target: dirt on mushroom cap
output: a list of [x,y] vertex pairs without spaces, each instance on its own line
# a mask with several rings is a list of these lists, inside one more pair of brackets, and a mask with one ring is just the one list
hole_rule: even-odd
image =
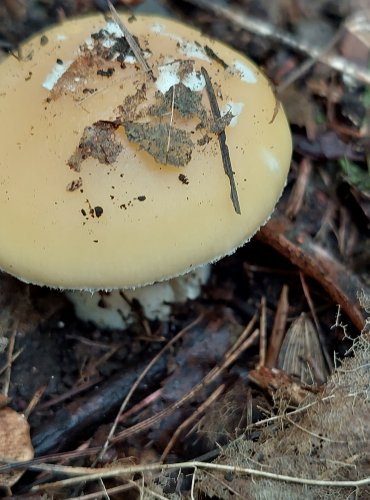
[[[291,152],[289,129],[281,107],[271,123],[277,103],[268,82],[255,66],[236,52],[178,23],[156,18],[138,18],[129,25],[155,75],[155,80],[150,79],[124,44],[116,26],[99,16],[64,23],[47,32],[49,43],[43,46],[38,35],[23,47],[23,53],[33,55],[25,61],[7,60],[0,65],[0,142],[2,153],[0,164],[2,191],[0,199],[0,225],[3,243],[0,252],[0,268],[27,281],[65,288],[111,288],[137,286],[181,274],[196,266],[230,253],[249,238],[271,213],[285,183]],[[241,205],[242,216],[236,215],[230,200],[230,189],[223,168],[217,135],[224,128]],[[218,124],[212,118],[201,72],[203,66],[209,74],[223,117]],[[205,47],[211,48],[223,64],[211,57]]]

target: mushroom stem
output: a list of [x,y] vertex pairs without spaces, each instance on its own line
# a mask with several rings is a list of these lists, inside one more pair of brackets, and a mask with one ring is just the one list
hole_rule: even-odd
[[77,317],[85,321],[90,321],[100,328],[113,329],[124,329],[136,321],[142,316],[149,320],[158,319],[164,321],[168,319],[171,313],[171,303],[184,303],[188,299],[192,300],[198,297],[202,286],[208,281],[211,266],[209,264],[200,267],[186,274],[167,281],[160,282],[130,290],[95,291],[67,291],[66,294],[69,300],[73,303]]

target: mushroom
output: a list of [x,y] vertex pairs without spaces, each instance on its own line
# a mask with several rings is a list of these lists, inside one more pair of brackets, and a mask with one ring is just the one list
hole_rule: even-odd
[[[205,265],[233,252],[247,241],[269,217],[285,185],[291,157],[291,136],[284,112],[268,80],[252,62],[232,49],[178,22],[155,17],[120,18],[138,43],[136,50],[115,20],[92,16],[64,22],[29,40],[22,48],[23,60],[8,57],[0,65],[0,229],[1,233],[0,268],[26,282],[79,292],[70,293],[86,317],[86,302],[106,306],[112,299],[116,326],[124,327],[129,318],[124,299],[149,295],[148,317],[161,316],[159,308],[164,299],[170,301],[185,297],[188,284],[193,298],[209,274]],[[177,281],[165,281],[190,272],[194,274]],[[154,282],[156,287],[151,295],[146,287]],[[92,292],[126,290],[113,294]],[[104,315],[108,308],[100,307]]]

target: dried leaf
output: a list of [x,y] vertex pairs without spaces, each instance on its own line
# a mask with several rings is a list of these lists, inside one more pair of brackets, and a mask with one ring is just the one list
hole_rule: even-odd
[[308,138],[312,140],[316,137],[316,122],[315,117],[317,112],[315,103],[308,93],[301,90],[297,90],[292,87],[287,87],[279,97],[281,98],[290,123],[297,125],[300,127],[305,127],[307,132]]
[[322,383],[326,380],[327,374],[327,370],[318,334],[311,320],[303,312],[299,318],[294,321],[287,332],[280,351],[278,359],[278,368],[283,370],[290,375],[298,378],[302,383],[307,384]]
[[290,405],[298,405],[302,403],[311,391],[309,389],[302,386],[291,378],[288,374],[281,370],[274,368],[270,369],[266,367],[260,367],[260,368],[253,370],[249,373],[249,378],[261,388],[267,390],[274,399],[283,400],[287,401]]
[[[248,474],[229,474],[225,481],[225,472],[212,471],[212,475],[198,472],[194,497],[198,498],[206,493],[208,497],[229,500],[233,498],[274,499],[339,499],[350,498],[354,490],[358,498],[369,498],[370,491],[368,482],[369,470],[369,449],[370,423],[369,414],[370,392],[369,378],[370,340],[369,334],[363,334],[354,343],[351,353],[335,371],[322,391],[317,395],[312,394],[300,407],[298,412],[287,413],[285,407],[274,417],[266,419],[257,440],[237,438],[225,447],[215,462],[224,465],[239,466],[297,478],[308,478],[313,480],[311,486],[273,479],[255,477]],[[363,480],[363,486],[342,488],[320,485],[321,480],[338,481],[352,481]],[[368,296],[362,296],[363,301],[368,305],[370,300]]]
[[[31,442],[29,425],[25,417],[8,407],[0,409],[0,462],[8,463],[12,461],[23,461],[32,459],[34,455],[34,451]],[[24,472],[23,470],[15,470],[7,473],[0,474],[0,486],[9,488],[17,482]]]

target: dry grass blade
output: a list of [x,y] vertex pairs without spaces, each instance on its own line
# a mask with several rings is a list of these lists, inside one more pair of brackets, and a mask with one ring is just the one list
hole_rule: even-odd
[[266,361],[266,346],[267,342],[266,340],[267,336],[266,313],[266,298],[264,295],[261,300],[260,326],[260,336],[259,355],[259,359],[258,366],[264,366]]
[[10,384],[11,373],[12,363],[14,357],[13,355],[15,343],[17,332],[16,328],[14,328],[11,333],[8,345],[6,367],[4,381],[2,390],[2,394],[6,396],[8,395],[9,388]]
[[153,81],[154,77],[152,70],[145,59],[141,49],[129,31],[123,23],[118,14],[112,3],[108,0],[107,2],[114,20],[122,32],[135,56],[143,68],[146,73],[150,76]]
[[106,489],[105,491],[97,492],[92,493],[84,495],[80,495],[76,497],[69,497],[68,500],[96,500],[103,497],[107,498],[106,494],[111,495],[119,494],[135,488],[136,486],[129,483],[130,484],[125,484],[118,486]]
[[268,347],[265,366],[269,368],[276,366],[278,356],[285,332],[289,305],[288,298],[288,286],[284,285],[281,292],[278,303]]
[[288,218],[293,219],[297,216],[301,209],[303,205],[308,181],[312,171],[312,164],[309,158],[303,158],[300,163],[299,168],[297,179],[290,194],[286,209],[285,214]]

